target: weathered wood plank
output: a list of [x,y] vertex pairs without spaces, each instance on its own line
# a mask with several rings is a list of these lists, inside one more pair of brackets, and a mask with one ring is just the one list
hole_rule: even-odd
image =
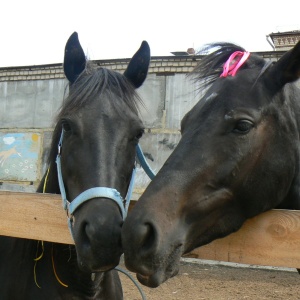
[[[241,229],[225,238],[217,240],[205,246],[196,249],[187,255],[188,257],[242,263],[296,268],[300,268],[300,211],[272,210],[247,221]],[[62,207],[60,195],[29,193],[21,193],[4,191],[0,191],[0,235],[48,241],[61,243],[72,244],[73,242],[67,226],[67,218],[65,212]]]
[[62,206],[62,201],[60,195],[32,193],[24,193],[1,191],[0,194],[0,233],[1,235],[40,240],[61,243],[72,244],[73,242],[72,238],[68,230],[66,214]]
[[282,210],[273,210],[264,213],[247,221],[240,230],[224,238],[216,240],[209,244],[196,249],[186,256],[189,257],[230,262],[285,267],[300,268],[300,211]]

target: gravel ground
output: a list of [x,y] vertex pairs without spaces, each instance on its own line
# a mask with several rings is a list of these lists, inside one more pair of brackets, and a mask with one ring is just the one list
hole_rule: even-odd
[[[269,269],[258,268],[254,266],[232,267],[235,265],[221,265],[217,263],[211,264],[207,262],[197,263],[190,260],[182,260],[180,271],[178,275],[172,278],[157,288],[153,289],[141,286],[148,300],[175,300],[180,299],[189,300],[212,299],[216,300],[247,299],[300,299],[300,276],[296,270],[290,269],[267,268]],[[141,297],[137,289],[131,281],[124,275],[120,274],[123,286],[124,296],[124,300],[140,300]]]

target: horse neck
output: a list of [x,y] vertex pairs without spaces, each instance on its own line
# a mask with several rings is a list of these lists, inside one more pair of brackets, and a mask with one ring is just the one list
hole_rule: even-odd
[[38,194],[39,193],[45,193],[60,194],[60,191],[58,181],[57,171],[56,167],[56,163],[54,161],[49,164],[49,165],[37,189]]
[[[105,273],[98,273],[94,275],[89,273],[83,272],[78,268],[78,264],[76,256],[76,248],[72,245],[60,244],[52,243],[48,243],[48,256],[51,256],[51,268],[56,278],[56,284],[60,286],[61,289],[71,291],[71,294],[80,294],[83,290],[82,300],[84,296],[88,296],[94,297],[101,291],[100,287],[104,279]],[[69,287],[66,289],[65,284]]]
[[[41,282],[44,286],[48,285],[52,280],[52,284],[55,285],[60,295],[63,295],[64,299],[111,299],[105,295],[110,292],[113,281],[109,279],[112,277],[111,272],[115,272],[117,271],[104,272],[100,272],[93,274],[81,271],[78,266],[76,251],[75,246],[71,245],[56,243],[44,243],[44,256],[41,260],[40,272],[37,268],[37,277],[40,273],[41,278]],[[47,270],[47,275],[46,272],[43,270]],[[107,281],[110,283],[107,285]]]
[[[286,117],[292,125],[291,126],[292,130],[290,132],[293,136],[295,143],[300,144],[300,90],[296,83],[288,84],[282,91],[280,100],[281,102],[286,101],[286,105],[284,106],[286,109]],[[281,209],[285,209],[300,210],[300,147],[294,151],[298,151],[295,154],[296,159],[295,164],[295,173],[294,178],[289,191],[285,199],[280,204],[277,208]]]

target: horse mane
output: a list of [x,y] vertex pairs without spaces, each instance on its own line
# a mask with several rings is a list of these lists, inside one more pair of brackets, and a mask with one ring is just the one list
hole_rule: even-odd
[[[197,54],[202,55],[202,58],[198,64],[194,69],[188,76],[193,77],[195,82],[199,82],[200,86],[198,88],[203,89],[207,88],[219,78],[223,71],[223,65],[228,59],[231,54],[236,51],[240,51],[244,52],[245,49],[235,44],[223,42],[219,42],[205,45]],[[248,59],[243,65],[240,69],[248,69],[256,67],[262,68],[265,64],[265,60],[259,56],[251,54]]]
[[129,80],[122,74],[96,65],[89,61],[88,60],[86,68],[69,88],[69,93],[65,99],[55,120],[56,124],[53,134],[51,146],[48,158],[48,163],[49,165],[54,161],[57,154],[57,147],[61,132],[62,125],[61,124],[61,118],[64,116],[73,114],[94,99],[102,95],[108,97],[115,108],[119,113],[121,118],[124,112],[123,107],[119,104],[121,99],[137,116],[139,111],[138,104],[143,104],[142,100]]

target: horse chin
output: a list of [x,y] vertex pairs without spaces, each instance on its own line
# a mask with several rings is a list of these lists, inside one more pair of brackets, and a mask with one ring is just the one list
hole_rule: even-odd
[[104,272],[109,271],[113,269],[119,264],[119,260],[112,263],[108,263],[99,265],[98,263],[96,264],[92,262],[89,262],[78,259],[78,266],[80,270],[87,273],[91,273]]
[[140,283],[151,288],[155,288],[159,286],[163,283],[170,278],[175,276],[178,274],[179,270],[179,264],[175,264],[177,265],[172,265],[172,270],[166,270],[160,269],[158,270],[154,273],[150,275],[143,275],[138,273],[137,275],[137,279],[138,279]]
[[135,262],[134,265],[127,261],[125,256],[125,262],[127,269],[137,273],[137,278],[141,284],[153,288],[157,287],[170,278],[175,276],[179,273],[180,260],[182,253],[182,246],[178,246],[169,254],[171,255],[166,255],[167,259],[163,259],[159,256],[154,258],[156,263],[153,263],[152,259],[147,265],[144,261],[140,263]]

